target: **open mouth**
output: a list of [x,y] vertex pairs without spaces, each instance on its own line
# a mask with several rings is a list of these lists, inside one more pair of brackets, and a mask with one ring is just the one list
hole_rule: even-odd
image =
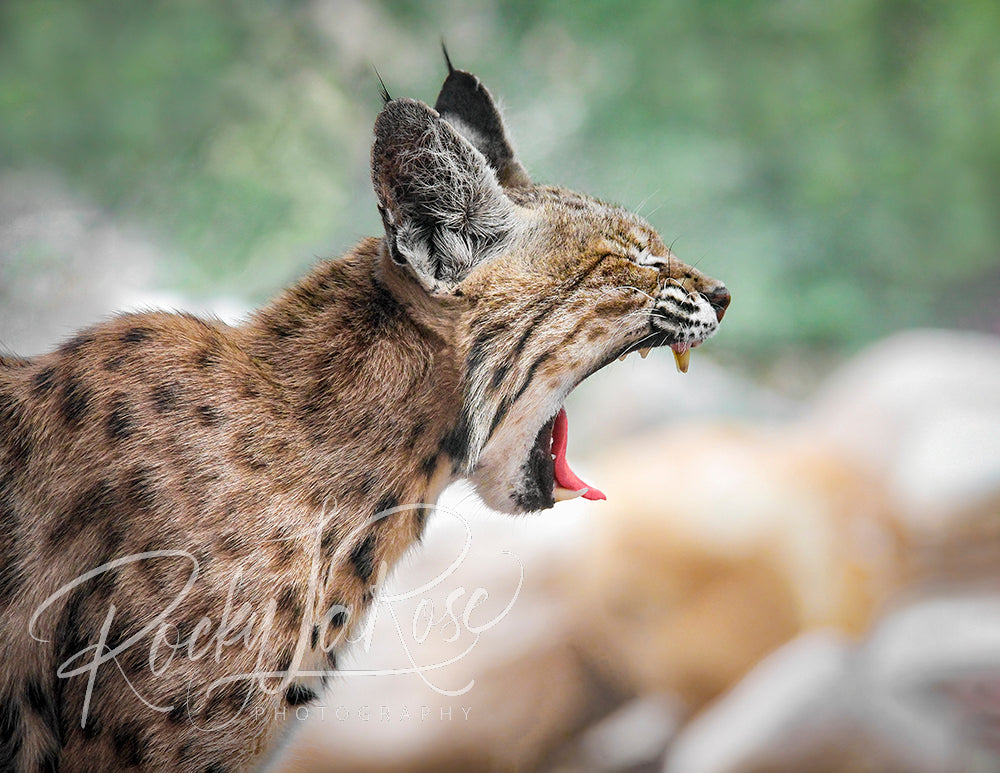
[[[580,497],[594,501],[607,499],[606,495],[597,488],[581,479],[571,468],[567,458],[568,436],[568,417],[564,406],[540,428],[530,455],[529,467],[539,491],[551,490],[554,503]],[[690,343],[669,343],[679,372],[687,372],[690,361],[690,351],[702,342],[698,341]],[[652,348],[666,345],[666,339],[643,346],[637,344],[629,347],[619,355],[610,358],[592,372],[588,376],[615,360],[624,360],[630,353],[637,351],[644,360]]]
[[[669,345],[674,357],[677,370],[682,373],[687,373],[690,362],[690,350],[700,345],[703,341],[697,340],[690,342],[676,342]],[[638,343],[627,348],[616,358],[622,362],[630,353],[638,351],[643,359],[647,357],[650,351],[655,348],[667,345],[665,339],[658,342],[642,345]],[[669,338],[665,334],[664,339]]]
[[566,455],[568,443],[568,420],[565,408],[560,408],[554,420],[544,427],[540,438],[543,443],[545,439],[542,435],[550,425],[550,453],[552,458],[554,483],[553,494],[555,501],[563,501],[581,496],[590,500],[606,500],[606,495],[598,489],[586,483],[570,468]]

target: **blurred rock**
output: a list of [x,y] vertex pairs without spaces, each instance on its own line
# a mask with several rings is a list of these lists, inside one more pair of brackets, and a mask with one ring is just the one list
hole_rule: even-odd
[[769,656],[717,704],[686,727],[672,745],[665,773],[770,773],[869,771],[880,773],[958,773],[1000,769],[1000,596],[954,596],[911,601],[888,613],[866,640],[858,645],[831,631],[806,633]]
[[153,289],[157,266],[171,259],[140,230],[117,223],[111,216],[72,194],[58,179],[46,175],[8,173],[0,177],[0,348],[28,357],[49,350],[79,329],[121,311],[153,308],[180,309],[233,321],[245,314],[246,306],[238,300],[220,297],[209,303],[193,303],[179,295]]
[[95,207],[77,199],[53,177],[8,174],[0,179],[0,344],[19,354],[30,355],[49,350],[79,327],[98,320],[132,300],[150,282],[155,262],[163,257],[140,236],[117,227]]
[[895,335],[866,350],[833,375],[817,397],[806,427],[820,436],[843,447],[852,457],[869,465],[885,481],[908,523],[913,529],[935,531],[948,526],[940,520],[1000,492],[1000,338],[978,333],[938,330],[914,330]]

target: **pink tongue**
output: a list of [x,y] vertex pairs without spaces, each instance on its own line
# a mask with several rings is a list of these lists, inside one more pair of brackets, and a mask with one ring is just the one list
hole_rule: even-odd
[[566,452],[568,441],[568,421],[566,412],[564,408],[559,411],[553,427],[551,452],[554,458],[554,468],[556,483],[561,487],[574,491],[587,489],[582,497],[589,500],[606,500],[605,494],[581,480],[570,468],[566,456]]

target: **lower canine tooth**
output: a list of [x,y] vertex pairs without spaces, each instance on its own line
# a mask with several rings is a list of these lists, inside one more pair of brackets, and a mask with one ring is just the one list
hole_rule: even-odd
[[581,496],[590,489],[586,488],[575,491],[556,485],[553,490],[554,499],[557,502],[569,500],[577,498]]
[[677,370],[682,373],[687,373],[690,361],[690,348],[684,344],[683,348],[677,349],[673,349],[673,352]]
[[648,355],[650,353],[651,347],[644,347],[646,348],[641,348],[639,351],[640,355],[644,360]]

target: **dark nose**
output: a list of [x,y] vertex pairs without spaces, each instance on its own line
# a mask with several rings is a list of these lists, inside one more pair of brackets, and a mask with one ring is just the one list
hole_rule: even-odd
[[718,321],[721,322],[731,300],[731,294],[725,286],[721,284],[710,291],[703,291],[703,294],[715,309]]

